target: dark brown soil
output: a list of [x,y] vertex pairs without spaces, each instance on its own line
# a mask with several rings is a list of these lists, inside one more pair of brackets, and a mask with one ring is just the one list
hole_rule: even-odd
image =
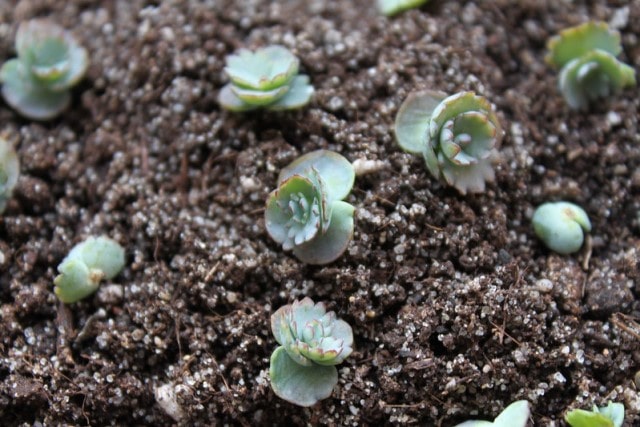
[[[449,426],[469,418],[493,419],[508,403],[524,398],[532,403],[533,424],[562,426],[565,410],[616,401],[626,404],[626,426],[640,425],[640,399],[633,379],[640,367],[640,99],[635,87],[585,113],[569,111],[556,89],[556,73],[544,64],[545,40],[562,29],[594,18],[611,22],[622,31],[623,61],[640,67],[640,3],[635,0],[535,0],[437,1],[389,20],[377,14],[373,1],[216,0],[190,1],[5,0],[0,3],[0,61],[13,57],[13,37],[19,21],[46,15],[75,32],[92,54],[88,77],[75,89],[73,106],[59,119],[43,124],[22,120],[4,104],[0,105],[0,132],[17,146],[22,165],[19,186],[0,223],[0,417],[3,425],[214,425],[228,423],[243,425],[405,425]],[[431,178],[421,158],[400,152],[390,131],[397,108],[411,90],[426,88],[448,91],[475,90],[493,102],[506,131],[495,181],[484,194],[463,196]],[[320,148],[338,151],[350,160],[373,160],[374,171],[358,177],[349,202],[356,206],[356,234],[345,255],[324,268],[303,265],[271,240],[264,230],[263,203],[281,168],[300,154]],[[305,295],[324,301],[354,328],[356,351],[339,367],[340,381],[331,398],[308,410],[275,398],[267,381],[268,359],[276,344],[269,330],[269,316],[277,307]],[[240,47],[253,47],[281,43],[296,53],[317,90],[313,103],[298,112],[234,114],[220,111],[215,98],[224,81],[224,57]],[[88,300],[66,306],[58,302],[51,289],[57,265],[75,243],[92,234],[107,234],[127,247],[127,265],[123,273]],[[591,247],[574,256],[554,256],[535,237],[529,222],[534,208],[543,201],[566,199],[584,206],[592,221]],[[157,403],[167,392],[178,395],[170,417]]]

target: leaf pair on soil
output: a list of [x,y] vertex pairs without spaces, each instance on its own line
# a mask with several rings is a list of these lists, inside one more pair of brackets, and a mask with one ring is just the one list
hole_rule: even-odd
[[309,83],[309,77],[305,75],[299,75],[299,59],[284,47],[277,45],[272,45],[253,52],[242,48],[238,53],[228,56],[225,72],[232,81],[220,90],[218,101],[224,109],[235,111],[246,111],[262,107],[271,110],[283,110],[299,108],[307,104],[315,91]]
[[87,52],[68,31],[45,19],[36,19],[22,23],[19,27],[16,37],[15,46],[18,57],[5,62],[0,70],[0,80],[3,84],[2,93],[7,103],[25,117],[36,120],[47,120],[56,116],[69,106],[71,97],[69,89],[83,77],[88,66],[88,57]]
[[335,367],[351,354],[353,345],[353,336],[351,326],[344,321],[337,319],[334,312],[327,312],[323,303],[315,303],[307,297],[302,300],[279,308],[271,317],[271,328],[276,340],[280,345],[271,356],[269,374],[272,387],[276,395],[292,403],[302,406],[311,406],[320,400],[329,397],[338,381],[338,373]]
[[463,92],[447,97],[443,92],[429,91],[412,92],[403,103],[396,116],[395,125],[396,138],[401,148],[408,152],[423,155],[428,169],[434,177],[444,180],[465,195],[467,191],[482,192],[485,188],[485,182],[493,181],[494,177],[492,162],[495,147],[499,144],[502,134],[500,125],[491,105],[486,99],[471,92]]
[[294,255],[303,262],[310,264],[325,264],[333,261],[345,251],[352,237],[354,229],[354,206],[342,200],[350,194],[355,178],[354,168],[349,161],[337,153],[325,150],[318,150],[302,156],[280,171],[278,188],[270,193],[266,202],[265,223],[267,231],[272,238],[283,246],[283,250],[293,250]]
[[549,52],[546,58],[547,62],[554,67],[560,69],[559,88],[568,105],[574,109],[586,109],[591,101],[601,98],[605,98],[621,91],[624,87],[636,85],[635,70],[630,66],[621,62],[616,58],[622,51],[619,32],[609,29],[607,24],[603,22],[588,22],[581,25],[563,30],[560,34],[550,39],[548,43]]

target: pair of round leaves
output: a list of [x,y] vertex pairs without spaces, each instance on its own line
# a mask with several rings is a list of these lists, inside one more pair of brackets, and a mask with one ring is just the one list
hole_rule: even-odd
[[624,87],[635,85],[635,70],[630,66],[621,62],[616,58],[622,51],[619,32],[609,29],[607,24],[603,22],[588,22],[581,25],[563,30],[560,34],[551,38],[548,43],[549,52],[545,59],[551,65],[561,70],[558,85],[563,97],[572,109],[586,109],[590,102],[600,98],[604,98],[621,91]]
[[18,157],[12,145],[2,137],[0,137],[0,215],[4,212],[8,200],[11,196],[14,189],[17,183],[20,167]]
[[591,223],[585,211],[580,206],[567,202],[562,201],[558,202],[548,202],[539,206],[534,213],[532,220],[533,227],[536,234],[546,245],[550,249],[561,254],[570,254],[576,252],[581,248],[584,238],[584,233],[591,231]]
[[231,82],[221,89],[218,99],[223,108],[233,111],[245,111],[262,107],[272,110],[282,110],[298,108],[308,103],[314,91],[313,87],[309,84],[309,77],[305,75],[298,75],[299,67],[299,59],[284,47],[279,45],[272,45],[253,52],[243,48],[237,53],[226,58],[227,64],[224,70]]
[[490,104],[486,99],[471,92],[463,92],[447,97],[444,93],[433,91],[420,91],[411,93],[403,103],[396,116],[395,127],[396,138],[402,149],[408,152],[423,155],[428,169],[434,177],[445,180],[448,184],[454,186],[463,194],[467,192],[482,192],[485,188],[485,182],[490,182],[494,180],[492,161],[494,150],[501,138],[502,132],[496,116]]
[[117,242],[104,236],[90,237],[75,246],[58,267],[59,274],[54,280],[55,287],[54,292],[63,303],[72,303],[84,298],[96,291],[103,279],[109,280],[116,276],[122,269],[125,263],[124,250]]
[[278,178],[278,188],[271,192],[267,198],[265,214],[265,224],[268,234],[286,250],[292,250],[294,255],[303,262],[310,264],[324,264],[332,262],[344,252],[353,236],[354,226],[354,207],[343,200],[350,192],[355,179],[355,172],[350,162],[338,153],[326,150],[318,150],[302,156],[283,169]]
[[280,345],[271,356],[269,373],[272,387],[276,395],[292,403],[302,406],[311,406],[320,400],[329,397],[338,380],[338,374],[335,365],[340,363],[351,354],[353,345],[353,335],[351,327],[345,321],[337,319],[334,312],[327,312],[323,303],[315,304],[308,296],[302,300],[279,308],[271,317],[271,329],[276,340]]
[[77,83],[84,75],[88,66],[88,56],[86,51],[68,31],[45,19],[35,19],[20,24],[16,36],[15,47],[18,57],[5,62],[0,70],[0,80],[3,84],[2,91],[3,97],[9,105],[25,117],[36,120],[46,120],[55,117],[68,107],[71,97],[68,89]]

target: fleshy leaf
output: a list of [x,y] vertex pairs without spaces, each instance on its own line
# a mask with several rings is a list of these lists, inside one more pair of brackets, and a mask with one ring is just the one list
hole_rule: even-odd
[[383,14],[387,16],[392,16],[397,14],[403,11],[419,7],[427,2],[429,0],[377,0],[377,4],[379,11]]
[[525,427],[529,418],[530,414],[529,402],[522,400],[511,403],[508,407],[503,410],[493,422],[478,420],[472,420],[461,423],[454,427]]
[[597,49],[607,52],[614,57],[621,53],[620,38],[620,34],[616,31],[610,30],[608,26],[605,22],[596,22],[590,21],[575,27],[567,28],[549,40],[547,47],[549,51],[545,59],[549,64],[557,68],[562,68],[569,62],[595,49]]
[[547,247],[556,252],[562,254],[568,254],[576,252],[581,248],[584,237],[584,233],[591,231],[591,223],[585,211],[580,207],[572,203],[564,202],[551,202],[540,205],[533,214],[532,222],[536,235],[545,243]]
[[228,84],[220,90],[218,97],[218,101],[224,109],[231,111],[237,112],[241,112],[248,111],[258,108],[258,106],[248,104],[236,96],[232,89],[233,85],[232,84]]
[[0,80],[3,84],[2,89],[2,93],[5,100],[9,105],[23,116],[35,120],[48,120],[58,115],[66,109],[70,103],[71,98],[69,92],[53,92],[43,87],[36,82],[27,74],[19,60],[14,59],[6,62],[0,70]]
[[55,287],[54,291],[57,297],[64,303],[72,303],[84,298],[96,291],[99,285],[99,281],[91,280],[90,272],[87,266],[82,261],[74,259],[67,259],[58,268],[59,274],[54,280]]
[[565,419],[568,424],[573,427],[614,427],[614,422],[605,415],[595,412],[587,411],[580,409],[575,409],[566,414]]
[[11,196],[14,189],[17,183],[20,170],[20,167],[18,157],[12,145],[0,136],[0,215],[4,212],[8,200]]
[[304,174],[312,166],[318,173],[327,190],[329,200],[342,200],[349,194],[353,186],[355,179],[355,172],[353,167],[349,161],[339,154],[328,150],[316,150],[300,157],[281,170],[278,181],[282,182],[294,174]]
[[124,250],[116,241],[104,236],[90,237],[73,248],[66,258],[78,259],[82,260],[90,269],[99,269],[104,273],[104,277],[109,280],[116,276],[120,272],[124,266],[125,261]]
[[234,84],[241,87],[265,91],[272,90],[286,84],[298,72],[299,62],[297,58],[287,49],[282,46],[276,45],[272,45],[253,52],[246,49],[241,49],[237,54],[228,56],[225,71]]
[[351,205],[342,201],[337,201],[333,203],[333,209],[329,229],[324,234],[320,234],[313,240],[293,248],[293,252],[296,257],[302,261],[308,264],[320,265],[330,263],[339,257],[346,249],[353,236],[354,226],[354,214],[355,208]]
[[429,121],[432,113],[439,104],[447,97],[445,93],[433,91],[412,92],[402,104],[396,116],[394,129],[397,140],[401,148],[406,151],[414,154],[421,153],[428,141],[428,133]]
[[308,103],[313,95],[315,89],[309,83],[309,77],[305,75],[298,75],[293,78],[290,83],[289,90],[284,96],[280,97],[277,101],[272,104],[268,105],[268,109],[276,111],[300,108]]
[[238,86],[231,85],[231,89],[236,97],[247,104],[255,106],[263,106],[271,104],[283,97],[289,90],[289,86],[285,85],[269,90],[260,91],[260,90],[242,88]]
[[612,421],[614,427],[621,427],[624,421],[624,404],[615,402],[609,402],[606,407],[595,408],[593,409],[599,411],[600,414],[604,415]]
[[283,347],[278,347],[271,356],[269,374],[273,391],[278,397],[300,406],[309,407],[321,400],[329,397],[338,381],[337,369],[333,366],[323,366],[319,365],[303,366],[293,361]]

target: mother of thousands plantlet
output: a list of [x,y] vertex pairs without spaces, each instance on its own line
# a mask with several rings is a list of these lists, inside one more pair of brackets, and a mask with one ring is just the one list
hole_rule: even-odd
[[253,52],[246,49],[241,49],[235,54],[226,57],[227,65],[224,70],[231,82],[221,89],[218,100],[223,108],[233,111],[246,111],[261,107],[272,110],[282,110],[299,108],[308,103],[314,91],[313,87],[309,84],[309,77],[305,75],[299,75],[299,59],[283,46],[277,45],[272,45]]
[[19,161],[16,153],[12,145],[2,137],[0,137],[0,215],[4,212],[8,200],[11,196],[18,179],[19,173]]
[[54,280],[55,287],[54,292],[63,303],[72,303],[84,298],[96,291],[103,279],[109,280],[116,276],[122,269],[125,263],[124,250],[117,242],[104,236],[90,237],[75,246],[58,267],[59,274]]
[[568,254],[576,252],[581,248],[584,238],[584,233],[591,231],[591,223],[585,211],[579,206],[572,203],[560,201],[561,202],[550,202],[542,204],[535,210],[532,221],[536,235],[544,242],[549,249],[561,254]]
[[69,88],[77,83],[85,74],[88,64],[88,56],[86,51],[68,31],[45,19],[36,19],[21,23],[16,34],[15,48],[19,58],[8,60],[0,70],[0,80],[3,84],[2,93],[6,102],[23,116],[36,120],[45,120],[53,118],[67,108],[71,98]]
[[462,92],[447,97],[444,93],[432,91],[421,91],[411,93],[400,107],[395,120],[395,132],[397,140],[402,149],[408,152],[423,155],[428,169],[434,177],[443,179],[464,194],[468,191],[481,193],[485,188],[485,181],[494,181],[494,173],[492,165],[492,158],[494,151],[502,136],[500,125],[491,105],[486,99],[471,92]]
[[574,109],[585,109],[591,101],[620,92],[623,87],[635,85],[635,70],[630,66],[621,62],[616,58],[622,51],[619,32],[609,29],[607,24],[603,22],[588,22],[581,25],[563,30],[560,34],[551,38],[548,43],[549,52],[546,57],[546,61],[554,67],[560,69],[559,88],[568,105]]
[[355,179],[355,174],[352,164],[342,156],[332,151],[318,150],[302,156],[283,169],[278,178],[278,188],[271,192],[266,202],[265,223],[267,231],[272,238],[283,246],[283,250],[293,250],[294,255],[303,262],[310,264],[325,264],[333,261],[345,251],[352,237],[354,229],[354,207],[343,200],[350,192]]
[[338,381],[338,373],[335,367],[351,354],[353,345],[353,336],[351,327],[345,321],[337,319],[334,312],[327,312],[323,303],[315,303],[307,297],[302,300],[279,308],[271,317],[271,329],[276,340],[280,345],[271,355],[269,374],[272,388],[277,396],[292,403],[302,406],[311,406],[320,400],[329,397]]

